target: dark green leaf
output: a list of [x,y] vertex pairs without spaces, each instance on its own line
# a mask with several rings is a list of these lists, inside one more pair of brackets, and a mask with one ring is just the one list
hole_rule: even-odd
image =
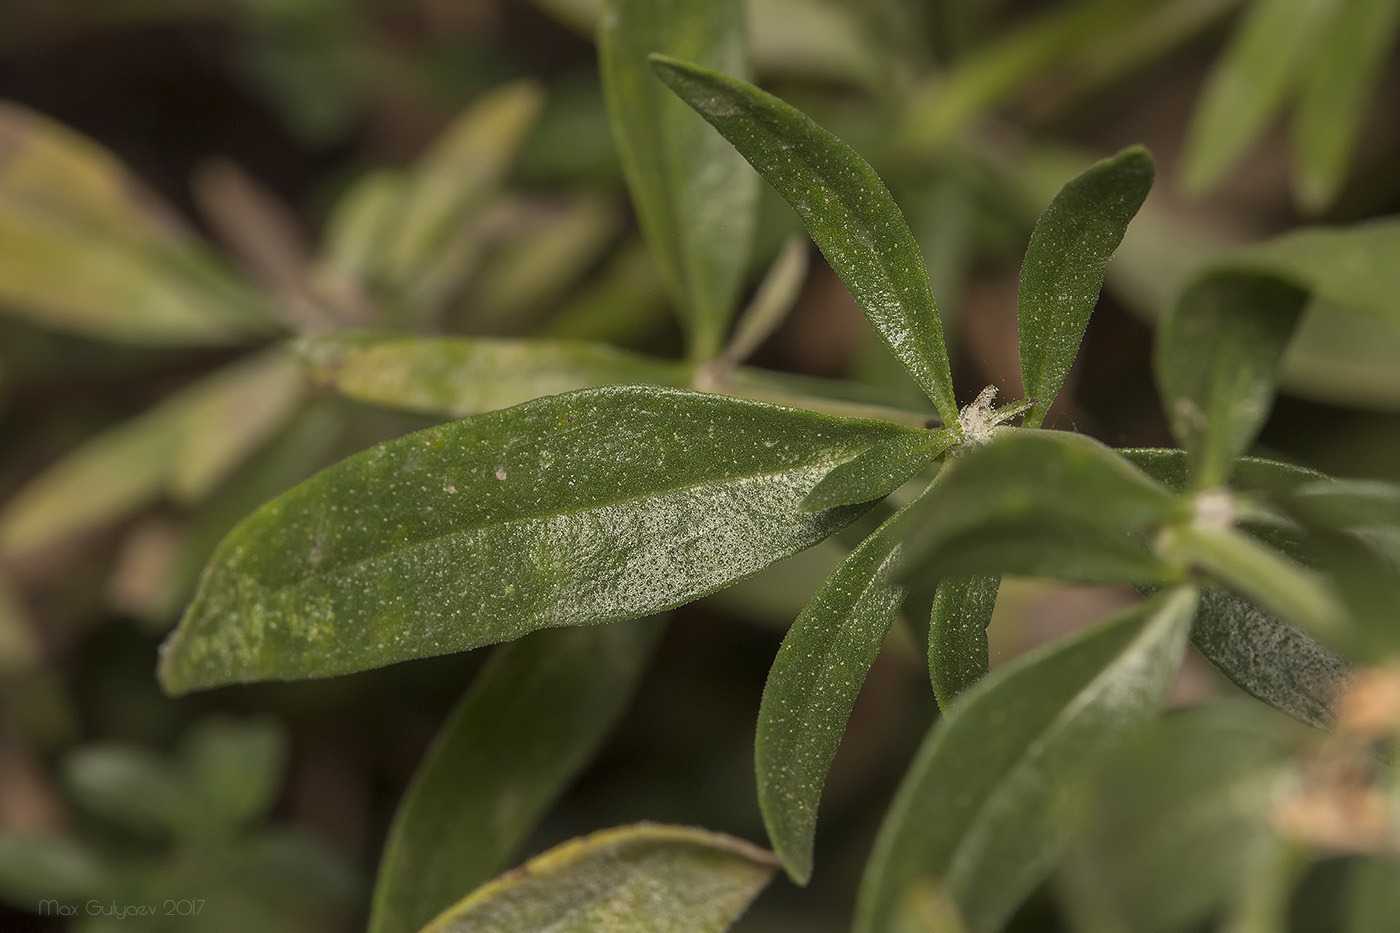
[[1144,148],[1134,146],[1092,166],[1064,186],[1041,215],[1033,231],[1022,266],[1018,304],[1021,366],[1025,396],[1036,400],[1023,419],[1026,427],[1039,427],[1071,367],[1100,292],[1107,264],[1152,186],[1155,172],[1152,158]]
[[755,749],[759,800],[770,840],[793,881],[805,885],[811,876],[817,809],[826,776],[847,725],[856,697],[895,619],[904,594],[891,580],[909,510],[908,506],[885,521],[850,554],[825,581],[788,631],[768,676],[759,713]]
[[1297,719],[1320,728],[1329,728],[1334,720],[1333,704],[1349,668],[1344,660],[1307,635],[1229,591],[1211,588],[1204,591],[1190,637],[1200,652],[1238,686],[1259,699]]
[[1150,725],[1106,761],[1082,792],[1083,807],[1064,872],[1072,901],[1084,913],[1117,921],[1113,928],[1143,933],[1181,933],[1199,928],[1243,882],[1269,850],[1271,798],[1288,772],[1290,746],[1297,743],[1284,721],[1255,704],[1211,704],[1174,713]]
[[232,830],[266,816],[275,803],[283,781],[288,752],[288,736],[275,720],[237,720],[210,718],[197,723],[183,738],[181,757],[185,772],[198,802],[197,818],[201,827],[214,827]]
[[[1253,457],[1241,457],[1234,462],[1228,483],[1235,489],[1272,495],[1286,492],[1293,488],[1325,476],[1315,470],[1279,461]],[[1188,457],[1185,451],[1172,448],[1127,448],[1116,450],[1119,454],[1145,473],[1179,494],[1189,488]]]
[[865,502],[887,495],[915,475],[956,441],[953,431],[945,430],[911,433],[895,437],[872,448],[835,468],[823,478],[802,503],[802,508],[809,511],[817,511],[837,506]]
[[1276,368],[1303,308],[1307,294],[1284,282],[1259,275],[1221,271],[1199,279],[1187,287],[1158,330],[1153,360],[1157,381],[1175,435],[1190,456],[1193,485],[1204,490],[1225,482],[1234,460],[1250,446],[1266,418],[1273,401]]
[[1354,0],[1341,4],[1325,33],[1305,84],[1293,126],[1294,184],[1295,196],[1304,207],[1314,212],[1327,208],[1341,188],[1367,112],[1371,97],[1400,23],[1400,0]]
[[931,608],[928,661],[934,693],[940,708],[946,713],[955,699],[988,672],[989,658],[986,630],[994,610],[1000,583],[1000,575],[979,575],[945,580],[938,584]]
[[1283,105],[1286,95],[1309,59],[1308,52],[1320,30],[1324,28],[1337,5],[1327,0],[1259,0],[1251,5],[1229,47],[1209,78],[1190,128],[1181,175],[1185,188],[1199,193],[1218,183],[1265,130]]
[[35,909],[42,900],[51,898],[67,903],[99,897],[112,891],[115,886],[112,870],[95,853],[76,841],[56,836],[23,835],[4,830],[0,835],[0,898],[29,910]]
[[581,342],[455,337],[418,337],[387,334],[339,334],[304,337],[296,345],[318,382],[359,401],[447,417],[459,417],[512,406],[545,395],[618,383],[682,386],[690,380],[688,368],[673,362],[657,360],[605,345]]
[[1023,657],[977,683],[933,727],[910,768],[884,822],[861,886],[855,926],[857,933],[884,931],[894,908],[911,884],[932,879],[959,907],[970,933],[991,933],[1009,918],[1019,903],[1051,872],[1063,849],[1063,829],[1055,804],[1091,761],[1157,712],[1176,674],[1196,600],[1194,591],[1182,588],[1136,607],[1112,620]]
[[906,543],[904,573],[930,574],[937,578],[997,573],[1059,576],[1086,581],[1161,580],[1173,574],[1153,553],[1142,536],[1184,509],[1185,504],[1106,447],[1087,437],[1060,432],[1017,429],[1002,432],[985,445],[956,455],[930,495],[923,498]]
[[546,809],[590,759],[626,707],[662,627],[656,622],[628,622],[607,626],[538,633],[503,647],[489,661],[439,734],[401,802],[385,846],[369,924],[370,933],[414,933],[432,917],[505,868]]
[[735,838],[696,829],[644,824],[608,830],[564,843],[474,892],[423,928],[422,933],[535,933],[540,930],[621,933],[721,933],[729,928],[770,880],[778,864],[770,853]]
[[641,225],[689,331],[692,359],[708,360],[720,352],[748,263],[758,188],[756,179],[741,157],[691,111],[665,91],[648,68],[647,55],[658,51],[677,55],[729,73],[747,76],[747,45],[743,6],[738,0],[673,0],[662,5],[648,0],[609,0],[598,38],[601,72],[614,137]]
[[716,127],[794,208],[832,267],[842,279],[878,333],[935,404],[946,425],[953,425],[958,413],[942,331],[920,250],[895,202],[873,169],[845,143],[787,104],[745,82],[674,59],[658,56],[652,58],[654,69],[676,93]]
[[403,437],[348,459],[274,500],[242,522],[221,544],[180,627],[165,647],[160,674],[167,690],[178,692],[246,680],[324,676],[506,641],[545,627],[602,623],[657,612],[712,592],[822,539],[861,513],[858,507],[803,514],[796,506],[832,466],[905,429],[882,423],[844,420],[712,395],[642,387],[613,387],[542,399]]

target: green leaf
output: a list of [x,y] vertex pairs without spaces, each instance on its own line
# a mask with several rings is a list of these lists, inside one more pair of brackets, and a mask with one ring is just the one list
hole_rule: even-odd
[[454,337],[421,337],[365,333],[357,334],[337,333],[302,338],[295,346],[310,368],[314,380],[358,401],[448,417],[460,417],[512,406],[542,396],[618,383],[682,386],[689,380],[689,370],[679,363],[657,360],[605,345],[584,342]]
[[748,305],[743,309],[735,325],[734,332],[721,357],[722,363],[733,366],[748,358],[776,329],[797,301],[809,269],[809,243],[806,236],[795,232],[784,243]]
[[627,705],[662,629],[658,622],[629,622],[600,627],[538,633],[497,650],[438,735],[400,803],[384,849],[369,925],[370,933],[412,933],[445,908],[504,869],[544,812],[593,756]]
[[988,933],[999,928],[1054,867],[1063,849],[1063,825],[1056,804],[1094,758],[1122,741],[1134,728],[1155,715],[1169,689],[1181,657],[1196,599],[1194,591],[1183,587],[1134,608],[1108,622],[1015,660],[972,687],[933,727],[905,777],[878,836],[857,900],[856,933],[883,931],[898,902],[912,884],[932,880],[958,905],[970,933]]
[[822,789],[860,689],[898,613],[904,592],[891,580],[909,510],[907,506],[881,524],[831,573],[788,631],[769,672],[759,712],[755,749],[759,801],[770,840],[792,880],[804,886],[811,877],[817,809]]
[[641,226],[686,325],[691,359],[709,360],[719,353],[736,306],[749,259],[758,190],[757,180],[740,157],[697,117],[661,87],[647,66],[647,55],[656,52],[672,53],[729,73],[747,76],[747,44],[743,6],[738,0],[673,0],[661,6],[649,0],[609,0],[598,36],[600,67],[613,133]]
[[423,431],[383,444],[324,471],[248,516],[221,544],[179,629],[166,645],[160,671],[164,688],[175,693],[237,681],[325,676],[509,640],[540,628],[598,623],[658,612],[719,589],[826,537],[860,513],[859,507],[804,514],[796,506],[830,467],[905,429],[882,423],[844,420],[712,395],[642,387],[612,387],[547,398]]
[[1148,726],[1103,763],[1081,792],[1082,808],[1065,874],[1072,901],[1081,911],[1116,920],[1114,928],[1142,933],[1177,933],[1201,928],[1270,852],[1270,800],[1289,775],[1289,754],[1300,738],[1278,717],[1253,703],[1212,704],[1175,712]]
[[0,306],[44,326],[106,340],[151,344],[233,344],[276,330],[264,300],[221,266],[216,257],[110,153],[69,129],[13,104],[0,104],[0,140],[6,156],[0,171]]
[[929,574],[937,578],[996,573],[1057,576],[1091,582],[1168,579],[1175,573],[1153,554],[1142,536],[1185,509],[1185,504],[1106,447],[1080,434],[1019,429],[1001,432],[985,445],[956,455],[932,492],[922,499],[906,543],[904,574]]
[[652,67],[673,90],[718,129],[799,214],[812,237],[883,340],[935,404],[945,424],[954,424],[958,413],[941,326],[920,251],[899,208],[873,169],[850,147],[791,106],[745,82],[671,58],[653,56]]
[[1339,5],[1334,18],[1320,39],[1320,46],[1305,83],[1292,129],[1293,183],[1296,198],[1304,208],[1316,214],[1331,204],[1342,186],[1374,90],[1400,22],[1400,0],[1353,0]]
[[1307,521],[1340,530],[1400,532],[1400,485],[1374,480],[1348,480],[1331,478],[1304,484],[1290,490],[1284,501],[1287,508]]
[[1199,489],[1213,488],[1226,480],[1234,460],[1248,448],[1263,425],[1273,401],[1276,369],[1303,308],[1307,294],[1284,281],[1255,274],[1220,271],[1203,277],[1188,286],[1158,330],[1154,351],[1156,378],[1174,433],[1189,453],[1193,485]]
[[1142,147],[1132,147],[1095,164],[1065,185],[1038,219],[1029,242],[1021,272],[1018,311],[1022,376],[1025,396],[1036,400],[1023,419],[1026,427],[1039,427],[1070,369],[1099,296],[1106,266],[1152,186],[1155,172],[1152,156]]
[[276,802],[284,778],[289,746],[288,736],[279,723],[269,718],[238,720],[216,717],[200,721],[187,732],[181,743],[181,761],[198,803],[198,811],[192,815],[198,819],[198,829],[234,830],[265,817]]
[[1201,193],[1218,183],[1262,134],[1278,112],[1295,81],[1307,66],[1309,53],[1320,30],[1324,30],[1337,4],[1329,0],[1259,0],[1251,5],[1227,49],[1210,76],[1190,127],[1181,175],[1186,190]]
[[8,831],[0,831],[0,899],[33,911],[43,899],[57,899],[65,904],[103,896],[116,888],[112,870],[89,848],[74,840],[53,836],[28,836]]
[[1313,638],[1228,590],[1209,588],[1202,593],[1199,610],[1190,637],[1197,649],[1237,686],[1284,713],[1318,728],[1330,728],[1335,718],[1333,705],[1348,672],[1348,663]]
[[769,881],[778,865],[771,854],[738,839],[697,829],[643,824],[604,831],[566,842],[476,891],[423,928],[423,933],[525,933],[547,929],[555,933],[719,933],[728,929]]
[[111,743],[88,745],[69,755],[63,765],[64,783],[75,801],[86,810],[115,825],[143,835],[158,837],[177,832],[188,825],[191,814],[191,800],[183,775],[173,764],[141,748]]
[[941,581],[935,592],[931,610],[928,655],[929,669],[934,693],[940,708],[946,713],[954,700],[984,676],[990,667],[986,630],[992,618],[1000,584],[1000,575],[978,575]]
[[818,511],[836,506],[867,502],[887,495],[915,475],[955,442],[955,433],[947,429],[912,433],[895,437],[871,448],[855,458],[840,465],[827,474],[804,500],[801,507],[808,511]]
[[[1294,488],[1326,476],[1318,471],[1285,462],[1255,457],[1242,457],[1235,461],[1229,479],[1230,486],[1235,489],[1272,495],[1284,493]],[[1175,492],[1185,492],[1189,490],[1188,456],[1185,451],[1173,448],[1119,448],[1116,452],[1142,471]]]
[[1346,919],[1345,933],[1390,933],[1396,917],[1400,915],[1400,858],[1376,856],[1355,860],[1348,873]]

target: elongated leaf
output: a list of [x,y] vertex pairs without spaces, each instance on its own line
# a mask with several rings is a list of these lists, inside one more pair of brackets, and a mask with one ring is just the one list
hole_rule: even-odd
[[1299,737],[1279,717],[1252,703],[1215,704],[1175,712],[1148,726],[1107,761],[1084,789],[1082,814],[1066,867],[1074,902],[1097,916],[1113,916],[1120,929],[1143,933],[1172,933],[1198,929],[1219,908],[1269,851],[1271,799],[1289,776],[1289,754]]
[[1387,50],[1393,46],[1400,17],[1400,0],[1356,0],[1340,4],[1334,18],[1325,32],[1302,93],[1293,128],[1293,186],[1298,202],[1313,213],[1325,209],[1334,199],[1342,185],[1373,92],[1385,62]]
[[689,332],[692,359],[709,360],[720,352],[746,271],[755,215],[757,180],[742,158],[694,114],[661,87],[647,66],[648,53],[662,52],[681,56],[727,73],[748,76],[743,4],[737,0],[672,0],[661,5],[650,0],[609,0],[599,33],[600,68],[614,136],[641,225]]
[[1188,287],[1159,329],[1154,351],[1155,374],[1174,433],[1190,456],[1193,485],[1203,490],[1222,483],[1229,474],[1233,461],[1248,448],[1263,425],[1273,402],[1276,369],[1303,308],[1306,294],[1285,282],[1252,274],[1223,272],[1203,277]]
[[431,918],[504,869],[545,810],[589,760],[626,707],[662,627],[656,622],[625,622],[609,626],[540,633],[501,648],[477,678],[440,733],[401,802],[385,846],[369,924],[370,933],[413,933]]
[[1330,728],[1335,718],[1333,705],[1349,669],[1345,661],[1311,637],[1226,589],[1205,589],[1190,638],[1199,651],[1238,686],[1264,702],[1301,721],[1320,728]]
[[324,676],[513,639],[538,628],[597,623],[658,612],[721,588],[825,537],[861,513],[858,507],[804,514],[796,506],[830,467],[903,430],[890,424],[844,420],[716,396],[645,387],[612,387],[547,398],[409,435],[347,459],[268,504],[240,524],[220,546],[180,627],[165,648],[160,674],[167,690],[177,692],[252,679]]
[[1330,0],[1259,0],[1250,6],[1230,45],[1209,78],[1189,131],[1181,179],[1187,189],[1199,193],[1218,183],[1270,124],[1281,106],[1291,86],[1309,59],[1307,52],[1337,5]]
[[934,402],[945,424],[953,424],[958,414],[940,320],[928,282],[922,255],[899,208],[873,169],[845,143],[784,102],[740,80],[671,58],[656,56],[651,60],[658,76],[714,126],[794,208],[835,272],[840,276],[881,338]]
[[[1236,460],[1229,478],[1230,486],[1238,490],[1259,492],[1271,495],[1282,494],[1315,480],[1325,478],[1324,474],[1308,468],[1265,458],[1243,457]],[[1145,473],[1175,492],[1184,492],[1189,489],[1188,456],[1184,450],[1170,448],[1123,448],[1115,451]]]
[[928,655],[929,669],[934,692],[940,708],[946,713],[955,699],[984,676],[990,667],[986,630],[993,614],[1000,584],[1000,575],[978,575],[945,580],[938,584],[931,608]]
[[193,802],[182,775],[173,764],[142,748],[108,743],[87,745],[70,755],[64,763],[64,778],[68,792],[88,812],[125,829],[155,837],[173,834],[189,823]]
[[754,897],[766,886],[778,865],[771,854],[738,839],[697,829],[643,824],[609,830],[564,843],[476,891],[425,927],[422,933],[530,933],[547,929],[556,933],[584,933],[606,930],[610,933],[722,933],[740,916]]
[[1327,479],[1301,485],[1291,490],[1285,501],[1290,509],[1310,522],[1341,530],[1378,531],[1400,532],[1400,486],[1380,481]]
[[1142,147],[1132,147],[1094,165],[1069,182],[1050,203],[1035,225],[1022,267],[1018,303],[1021,366],[1025,396],[1037,400],[1024,416],[1024,426],[1038,428],[1070,369],[1099,296],[1106,266],[1151,188],[1155,172],[1152,156]]
[[1092,760],[1158,711],[1178,667],[1196,600],[1194,590],[1182,588],[1143,604],[1106,623],[1019,659],[976,684],[931,730],[905,778],[884,822],[860,889],[855,927],[857,933],[883,931],[896,905],[912,883],[932,880],[958,905],[970,933],[995,931],[1054,867],[1063,849],[1063,829],[1054,805]]
[[837,506],[865,502],[887,495],[915,475],[955,442],[956,438],[951,430],[939,430],[898,436],[871,448],[855,458],[835,468],[823,478],[802,503],[804,510],[817,511]]
[[907,505],[866,538],[828,577],[788,631],[769,672],[759,712],[755,750],[760,805],[770,840],[793,881],[804,886],[811,877],[816,817],[822,789],[860,689],[896,617],[905,593],[892,579],[909,510]]
[[690,379],[688,369],[680,364],[649,358],[601,344],[579,342],[455,337],[422,338],[388,334],[340,334],[304,337],[295,345],[317,381],[348,397],[379,405],[450,417],[459,417],[512,406],[541,396],[616,383],[682,386]]
[[986,445],[955,456],[931,494],[923,498],[906,541],[905,574],[930,574],[936,578],[994,573],[1040,574],[1090,581],[1166,579],[1173,572],[1152,554],[1141,536],[1187,508],[1184,503],[1104,446],[1082,435],[1019,429],[996,436]]

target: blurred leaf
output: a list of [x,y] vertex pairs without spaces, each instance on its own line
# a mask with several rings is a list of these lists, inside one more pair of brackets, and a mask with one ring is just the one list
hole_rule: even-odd
[[1306,209],[1316,214],[1330,205],[1341,188],[1374,91],[1400,23],[1400,2],[1396,0],[1352,0],[1338,4],[1335,15],[1322,34],[1316,56],[1302,89],[1298,111],[1293,124],[1293,185],[1297,201]]
[[93,851],[75,840],[54,836],[30,836],[0,830],[0,899],[32,912],[44,899],[55,899],[65,903],[103,896],[115,887],[112,872]]
[[1277,717],[1250,703],[1212,704],[1175,712],[1150,725],[1106,761],[1082,791],[1083,806],[1066,866],[1069,890],[1079,909],[1113,917],[1120,929],[1143,933],[1173,933],[1199,929],[1269,853],[1271,799],[1289,775],[1291,735]]
[[837,506],[866,502],[888,495],[916,474],[956,442],[956,437],[952,431],[944,429],[899,435],[879,444],[835,468],[824,477],[803,501],[801,507],[808,511],[818,511]]
[[628,622],[605,626],[534,634],[497,650],[438,735],[400,803],[384,851],[369,924],[370,933],[410,933],[507,866],[541,816],[593,756],[626,707],[662,630],[658,622]]
[[1107,264],[1152,186],[1155,170],[1150,153],[1136,146],[1093,165],[1062,188],[1036,222],[1022,266],[1018,306],[1021,364],[1025,396],[1036,403],[1025,413],[1024,426],[1039,428],[1076,356],[1092,311],[1097,303]]
[[323,273],[338,275],[358,285],[368,284],[373,280],[397,218],[398,209],[405,200],[410,187],[409,175],[401,171],[382,169],[366,173],[355,181],[336,202],[325,225],[321,258]]
[[1237,686],[1284,713],[1320,729],[1330,728],[1335,717],[1333,704],[1348,672],[1348,663],[1309,636],[1230,591],[1209,588],[1204,591],[1191,633],[1192,644]]
[[937,578],[996,573],[1055,576],[1090,582],[1166,579],[1173,572],[1153,554],[1141,536],[1186,508],[1168,490],[1086,435],[1018,429],[1003,432],[985,445],[955,455],[931,494],[923,498],[907,539],[903,573],[931,574]]
[[69,755],[63,763],[64,784],[76,802],[91,813],[115,825],[143,835],[159,837],[175,833],[187,825],[192,814],[191,799],[182,774],[168,761],[142,748],[112,743],[86,745]]
[[1319,33],[1324,30],[1338,5],[1331,0],[1253,0],[1228,47],[1210,75],[1190,127],[1181,174],[1182,184],[1189,190],[1200,194],[1222,180],[1274,119],[1289,92],[1310,61],[1310,53]]
[[978,575],[944,580],[938,583],[931,609],[928,654],[928,663],[934,693],[940,708],[946,713],[955,699],[987,674],[989,667],[987,631],[995,607],[1001,579],[999,575]]
[[[470,212],[484,202],[488,194],[502,182],[543,104],[543,90],[533,82],[522,81],[495,88],[479,97],[434,144],[411,171],[388,237],[377,241],[384,276],[397,287],[410,285],[437,263]],[[363,209],[371,219],[378,211],[376,188],[364,195]]]
[[1391,933],[1396,917],[1400,915],[1400,861],[1393,857],[1368,857],[1354,861],[1349,871],[1345,933]]
[[1334,405],[1363,409],[1400,410],[1400,369],[1393,364],[1400,355],[1400,328],[1394,321],[1339,306],[1314,302],[1305,315],[1284,355],[1280,368],[1280,385],[1290,393]]
[[566,842],[472,893],[424,928],[423,933],[520,933],[547,929],[561,933],[607,930],[611,933],[719,933],[728,929],[767,884],[778,865],[771,854],[738,839],[697,829],[642,824],[608,830]]
[[304,337],[295,345],[318,382],[359,401],[447,417],[459,417],[512,406],[541,396],[617,383],[682,386],[689,382],[689,368],[674,362],[657,360],[601,344],[569,341],[452,337],[412,337],[387,334],[338,334]]
[[0,150],[5,156],[0,178],[0,306],[47,326],[105,340],[162,344],[234,343],[275,329],[263,300],[222,268],[212,254],[109,153],[83,137],[22,107],[0,102]]
[[1400,219],[1383,217],[1345,227],[1313,227],[1299,229],[1265,242],[1241,248],[1212,263],[1211,268],[1272,275],[1311,292],[1314,300],[1364,313],[1393,324],[1400,324],[1400,267],[1391,260],[1400,248]]
[[646,0],[608,0],[598,35],[600,66],[613,134],[643,232],[660,266],[689,338],[690,358],[708,361],[720,352],[747,268],[753,229],[757,180],[738,154],[696,116],[661,87],[647,65],[647,54],[661,52],[678,55],[729,73],[747,76],[747,40],[742,3],[737,0],[674,0],[662,6]]
[[810,881],[818,804],[825,781],[861,687],[895,619],[905,593],[891,580],[909,510],[907,506],[881,524],[829,575],[789,629],[770,669],[759,712],[755,748],[759,801],[770,840],[790,877],[801,886]]
[[0,575],[0,684],[9,677],[34,666],[40,657],[40,650],[33,622],[26,611],[19,596],[4,577]]
[[202,832],[211,830],[228,832],[265,817],[275,803],[283,781],[289,743],[285,730],[275,720],[265,719],[238,720],[215,717],[202,720],[188,730],[182,741],[181,761],[198,801],[197,824],[192,828]]
[[[1241,457],[1234,461],[1229,483],[1233,488],[1244,491],[1256,491],[1272,495],[1284,493],[1294,488],[1326,476],[1318,471],[1285,462],[1255,457]],[[1187,451],[1171,448],[1118,448],[1116,452],[1142,471],[1175,492],[1186,492],[1189,484]]]
[[857,933],[881,932],[910,885],[930,878],[958,905],[970,933],[988,933],[999,928],[1054,867],[1064,846],[1058,799],[1096,757],[1125,739],[1132,729],[1156,714],[1178,669],[1196,599],[1192,589],[1182,588],[1136,607],[1111,620],[1022,657],[974,685],[933,727],[910,768],[887,815],[862,881],[855,923]]
[[1154,348],[1154,371],[1174,433],[1188,452],[1194,487],[1209,489],[1224,482],[1235,459],[1251,445],[1272,407],[1276,369],[1303,308],[1306,294],[1286,282],[1253,274],[1221,271],[1190,284],[1160,326]]
[[795,233],[787,239],[749,303],[740,314],[732,336],[722,355],[722,361],[730,365],[736,365],[749,357],[777,328],[796,302],[807,275],[809,264],[807,237]]
[[650,614],[714,591],[820,540],[860,514],[859,507],[804,514],[796,506],[829,467],[902,430],[894,425],[838,419],[717,396],[646,387],[613,387],[550,397],[399,438],[344,461],[267,504],[230,532],[207,569],[194,602],[164,650],[160,672],[165,689],[174,693],[245,680],[325,676],[514,639],[538,628],[590,624]]
[[934,402],[946,425],[954,423],[958,414],[940,322],[919,248],[891,195],[870,166],[845,143],[784,102],[744,82],[674,59],[654,56],[652,65],[663,80],[723,134],[800,215],[810,234],[886,344]]
[[854,8],[832,0],[750,0],[745,6],[749,22],[755,63],[764,74],[818,81],[842,81],[875,90],[889,65],[884,51]]

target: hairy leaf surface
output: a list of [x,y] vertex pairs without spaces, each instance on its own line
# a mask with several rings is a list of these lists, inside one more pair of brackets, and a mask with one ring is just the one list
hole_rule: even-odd
[[837,506],[865,502],[887,495],[919,472],[956,441],[953,431],[941,430],[930,432],[919,432],[895,437],[872,448],[829,472],[804,500],[802,507],[812,512]]
[[928,654],[928,663],[933,690],[940,709],[946,712],[957,697],[987,674],[989,667],[989,654],[986,630],[994,611],[1001,579],[999,575],[981,575],[943,580],[938,584],[931,607]]
[[712,592],[820,540],[860,514],[859,506],[806,514],[797,506],[830,467],[903,430],[890,424],[839,419],[712,395],[643,387],[612,387],[547,398],[412,434],[345,460],[262,507],[231,532],[210,562],[191,607],[165,649],[160,672],[167,690],[177,692],[245,680],[326,676],[513,639],[538,628],[606,622],[660,611]]

